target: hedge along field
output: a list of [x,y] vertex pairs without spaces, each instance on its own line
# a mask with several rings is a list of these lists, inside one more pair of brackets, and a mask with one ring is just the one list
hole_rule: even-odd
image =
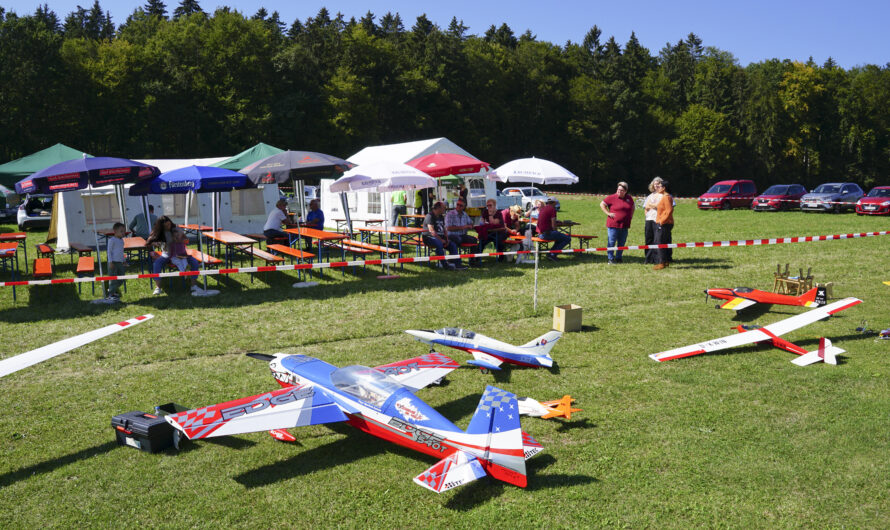
[[[887,236],[862,239],[752,247],[679,249],[669,269],[657,272],[642,263],[642,252],[627,252],[624,265],[608,266],[602,254],[568,257],[540,268],[538,312],[532,310],[533,267],[491,263],[480,269],[450,273],[422,265],[407,265],[397,280],[377,281],[378,268],[326,272],[315,289],[292,289],[293,273],[223,278],[220,297],[190,298],[181,282],[170,282],[170,294],[152,298],[147,281],[130,282],[121,307],[93,306],[87,285],[79,297],[75,286],[20,290],[16,305],[8,288],[0,291],[0,325],[3,358],[140,314],[155,313],[154,319],[0,380],[0,392],[7,396],[0,420],[0,526],[105,526],[123,521],[152,526],[285,526],[304,525],[402,527],[429,520],[452,527],[705,526],[787,527],[822,526],[887,527],[888,521],[888,366],[890,343],[853,331],[864,319],[872,330],[890,327],[886,262]],[[542,400],[572,394],[583,410],[570,421],[523,418],[523,426],[546,450],[527,462],[530,487],[523,489],[484,479],[438,496],[411,481],[435,461],[340,425],[292,429],[299,442],[283,445],[262,432],[188,444],[182,451],[151,455],[115,445],[110,416],[173,401],[196,407],[259,393],[276,387],[265,364],[244,356],[245,351],[306,353],[340,366],[359,364],[375,366],[428,351],[401,330],[459,325],[512,343],[524,343],[551,328],[552,306],[571,302],[584,307],[584,330],[566,334],[553,351],[557,370],[507,369],[489,376],[465,366],[448,376],[449,385],[421,390],[417,395],[465,428],[487,383]],[[747,286],[770,290],[776,263],[813,269],[816,280],[834,282],[834,297],[857,296],[864,303],[785,336],[793,342],[813,349],[823,335],[845,350],[838,366],[795,367],[790,352],[754,346],[664,363],[650,361],[649,354],[729,334],[736,324],[768,324],[804,311],[794,307],[750,308],[738,316],[704,302],[704,288]],[[674,242],[830,234],[886,230],[887,219],[840,215],[697,211],[693,202],[679,201]],[[562,197],[564,217],[583,223],[575,232],[599,235],[596,245],[605,246],[605,222],[596,197]],[[628,244],[642,244],[642,216],[636,218]],[[463,364],[468,357],[460,351],[443,351]],[[46,235],[39,232],[30,235],[31,248]]]

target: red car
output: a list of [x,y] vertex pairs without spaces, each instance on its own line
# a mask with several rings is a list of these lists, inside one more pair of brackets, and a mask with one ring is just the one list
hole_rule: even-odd
[[856,204],[856,213],[860,215],[886,215],[890,214],[890,186],[879,186],[874,188],[865,196],[860,199]]
[[751,202],[751,208],[756,211],[772,211],[785,210],[795,208],[799,208],[800,198],[807,193],[806,187],[798,184],[791,184],[789,185],[775,185],[771,186],[765,191]]
[[750,180],[728,180],[718,182],[711,187],[706,193],[699,197],[697,204],[698,209],[721,209],[726,210],[734,208],[747,208],[757,194],[754,182]]

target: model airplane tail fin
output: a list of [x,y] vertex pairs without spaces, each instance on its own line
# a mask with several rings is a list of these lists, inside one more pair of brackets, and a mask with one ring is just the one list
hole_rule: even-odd
[[812,289],[797,298],[798,303],[802,306],[809,307],[821,307],[827,303],[827,293],[825,287],[820,286]]
[[542,355],[549,356],[549,352],[558,340],[561,338],[562,332],[553,330],[521,346],[521,347],[529,350],[536,355]]
[[831,340],[822,337],[818,349],[805,354],[792,361],[795,365],[804,366],[822,361],[827,364],[836,365],[837,363],[836,356],[846,351],[832,345]]
[[524,488],[527,483],[523,437],[519,417],[519,407],[516,395],[492,386],[487,386],[467,429],[466,433],[479,439],[472,444],[482,449],[483,453],[478,458],[484,470],[494,478]]
[[463,451],[457,451],[438,462],[413,479],[415,483],[433,491],[440,493],[476,480],[486,474],[482,466],[477,458]]

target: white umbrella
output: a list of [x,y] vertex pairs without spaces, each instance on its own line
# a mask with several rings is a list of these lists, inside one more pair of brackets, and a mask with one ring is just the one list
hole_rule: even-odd
[[568,170],[554,162],[533,157],[513,160],[490,172],[487,176],[488,179],[500,182],[522,182],[542,185],[559,184],[576,184],[579,178]]
[[[576,184],[579,180],[577,176],[558,164],[547,160],[533,157],[513,160],[488,173],[487,178],[499,182],[519,182],[543,185],[567,184]],[[537,305],[538,269],[539,262],[538,246],[536,243],[535,248],[535,264],[533,301],[535,312]]]

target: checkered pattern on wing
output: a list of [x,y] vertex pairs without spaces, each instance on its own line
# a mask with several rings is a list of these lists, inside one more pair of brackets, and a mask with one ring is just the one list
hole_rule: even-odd
[[523,445],[527,447],[531,447],[542,448],[543,446],[536,440],[530,435],[524,431],[522,431],[522,439]]
[[217,415],[217,410],[211,407],[204,407],[187,411],[174,416],[174,418],[184,429],[204,424],[206,420],[211,420]]
[[426,354],[420,357],[421,361],[419,365],[422,368],[457,368],[461,365],[447,356],[437,352],[431,352],[433,353]]
[[488,386],[480,401],[477,410],[488,411],[494,408],[500,409],[501,405],[509,403],[511,399],[515,397],[512,393],[490,386]]
[[439,491],[445,476],[446,476],[452,464],[450,457],[442,460],[415,478],[417,481],[421,482],[434,491]]

